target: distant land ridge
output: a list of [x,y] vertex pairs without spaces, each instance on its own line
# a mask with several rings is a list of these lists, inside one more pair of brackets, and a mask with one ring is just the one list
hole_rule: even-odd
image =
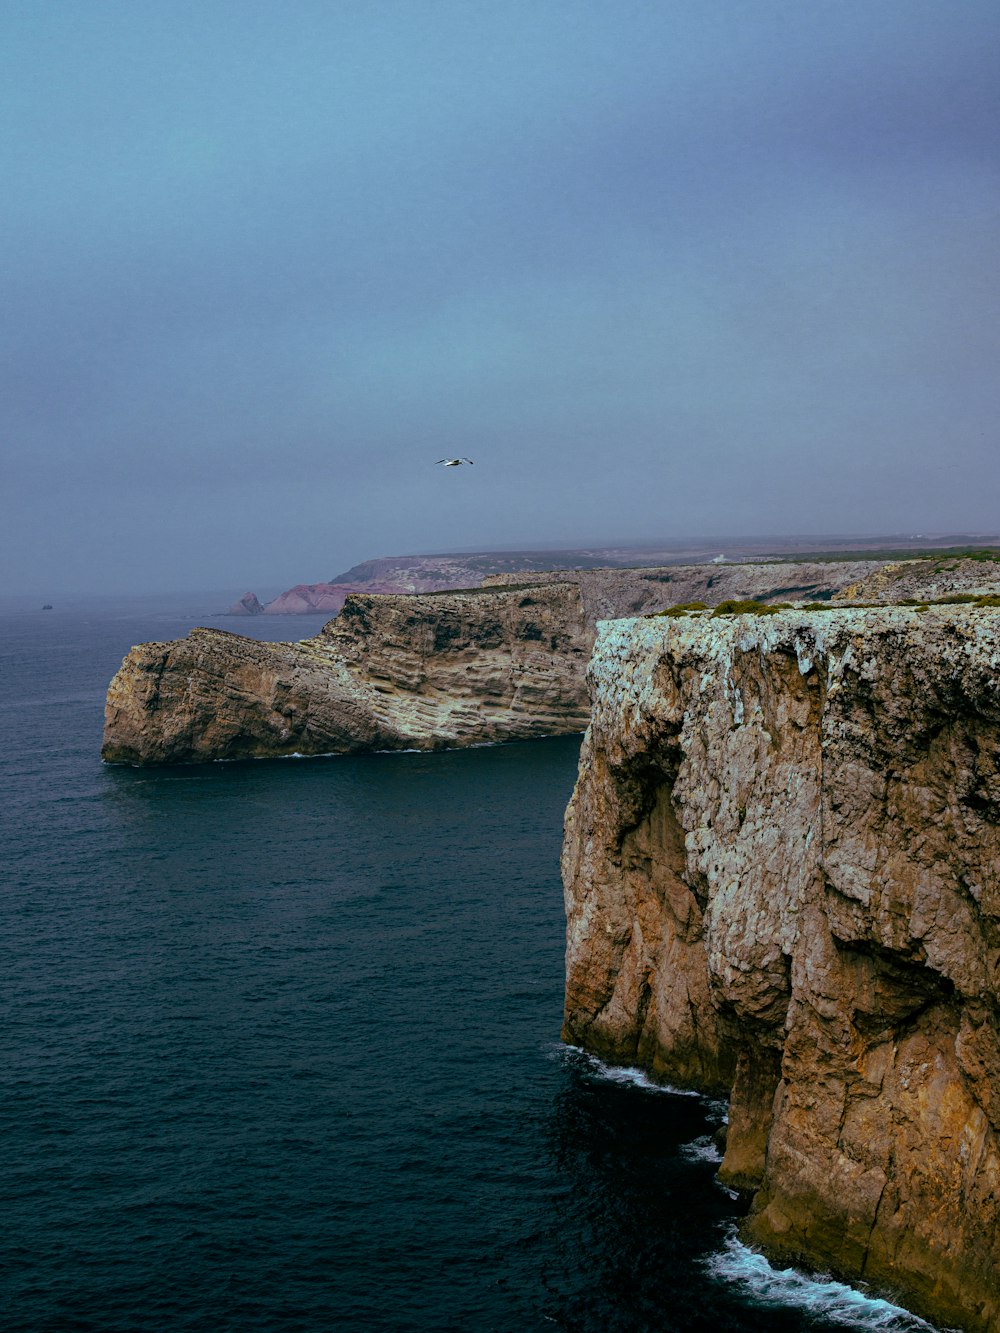
[[688,564],[784,562],[837,562],[866,559],[883,562],[911,557],[921,550],[962,553],[986,541],[961,535],[935,539],[908,537],[794,539],[729,538],[697,543],[665,543],[642,545],[599,545],[557,549],[511,550],[390,556],[362,561],[328,581],[296,584],[264,605],[249,591],[229,609],[229,615],[257,615],[338,614],[346,598],[354,592],[409,594],[479,586],[485,581],[532,572],[548,573],[620,568],[649,568]]

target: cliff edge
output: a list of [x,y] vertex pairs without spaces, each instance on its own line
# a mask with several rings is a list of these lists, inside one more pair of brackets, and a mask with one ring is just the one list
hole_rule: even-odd
[[[826,565],[779,564],[541,572],[499,575],[489,586],[410,594],[352,593],[342,584],[327,609],[341,613],[316,636],[295,642],[269,643],[217,630],[197,628],[184,640],[139,645],[132,650],[108,688],[102,756],[108,761],[138,764],[401,748],[427,748],[582,731],[590,717],[584,675],[598,616],[657,609],[698,593],[710,604],[730,596],[775,596],[792,592],[829,597],[850,578],[859,579],[881,567],[876,561]],[[241,601],[244,614],[255,612],[248,593]]]
[[108,762],[147,764],[414,748],[431,749],[583,731],[589,715],[584,675],[591,639],[576,586],[565,584],[546,588],[475,590],[416,596],[353,596],[319,635],[297,642],[269,643],[214,629],[196,628],[183,640],[138,645],[128,655],[108,688],[102,756]]
[[730,1124],[721,1178],[753,1197],[743,1236],[775,1256],[872,1283],[938,1323],[1000,1331],[1000,738],[1000,612],[987,606],[779,611],[773,615],[687,616],[601,623],[589,672],[593,710],[566,824],[563,864],[568,924],[565,1039],[615,1060],[643,1065],[665,1079],[730,1094]]

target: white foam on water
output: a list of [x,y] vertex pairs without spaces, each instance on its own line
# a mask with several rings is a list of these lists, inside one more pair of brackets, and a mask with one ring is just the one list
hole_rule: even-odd
[[646,1091],[677,1096],[698,1098],[702,1095],[695,1090],[679,1088],[669,1084],[655,1082],[644,1070],[634,1067],[608,1065],[596,1057],[578,1047],[566,1045],[558,1045],[553,1048],[556,1057],[572,1057],[574,1061],[586,1066],[587,1072],[591,1077],[613,1083],[634,1086]]
[[298,760],[327,758],[342,757],[336,752],[321,752],[314,754],[305,754],[298,752],[294,752],[286,755],[275,756],[276,758],[284,760]]
[[711,1123],[718,1125],[729,1124],[728,1103],[725,1099],[705,1098],[704,1103],[708,1118]]
[[794,1269],[776,1269],[762,1256],[741,1243],[732,1229],[721,1250],[704,1261],[710,1275],[741,1288],[747,1299],[758,1308],[798,1308],[835,1325],[854,1330],[872,1330],[881,1333],[936,1333],[934,1326],[888,1301],[821,1276],[806,1274]]
[[705,1135],[679,1147],[678,1151],[680,1156],[689,1161],[706,1162],[718,1165],[722,1160],[722,1155],[710,1136]]

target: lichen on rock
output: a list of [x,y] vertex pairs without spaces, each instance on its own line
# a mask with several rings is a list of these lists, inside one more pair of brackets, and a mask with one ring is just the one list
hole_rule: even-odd
[[589,671],[593,710],[566,824],[563,864],[567,911],[566,1039],[611,1059],[640,1063],[664,1079],[730,1095],[730,1124],[721,1178],[754,1198],[743,1234],[775,1256],[867,1280],[937,1321],[995,1333],[1000,1327],[1000,712],[1000,613],[987,607],[935,606],[748,616],[603,622]]

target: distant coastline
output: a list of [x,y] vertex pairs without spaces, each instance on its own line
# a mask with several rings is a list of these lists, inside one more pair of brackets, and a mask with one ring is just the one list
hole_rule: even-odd
[[883,561],[903,559],[924,552],[959,554],[1000,543],[1000,534],[923,534],[876,534],[868,536],[821,536],[764,538],[732,536],[682,542],[593,545],[570,547],[387,556],[364,561],[326,581],[297,584],[264,602],[250,589],[228,608],[228,616],[339,614],[347,597],[354,593],[412,594],[475,587],[498,576],[527,572],[573,571],[603,568],[646,568],[688,564],[829,561],[869,559]]

